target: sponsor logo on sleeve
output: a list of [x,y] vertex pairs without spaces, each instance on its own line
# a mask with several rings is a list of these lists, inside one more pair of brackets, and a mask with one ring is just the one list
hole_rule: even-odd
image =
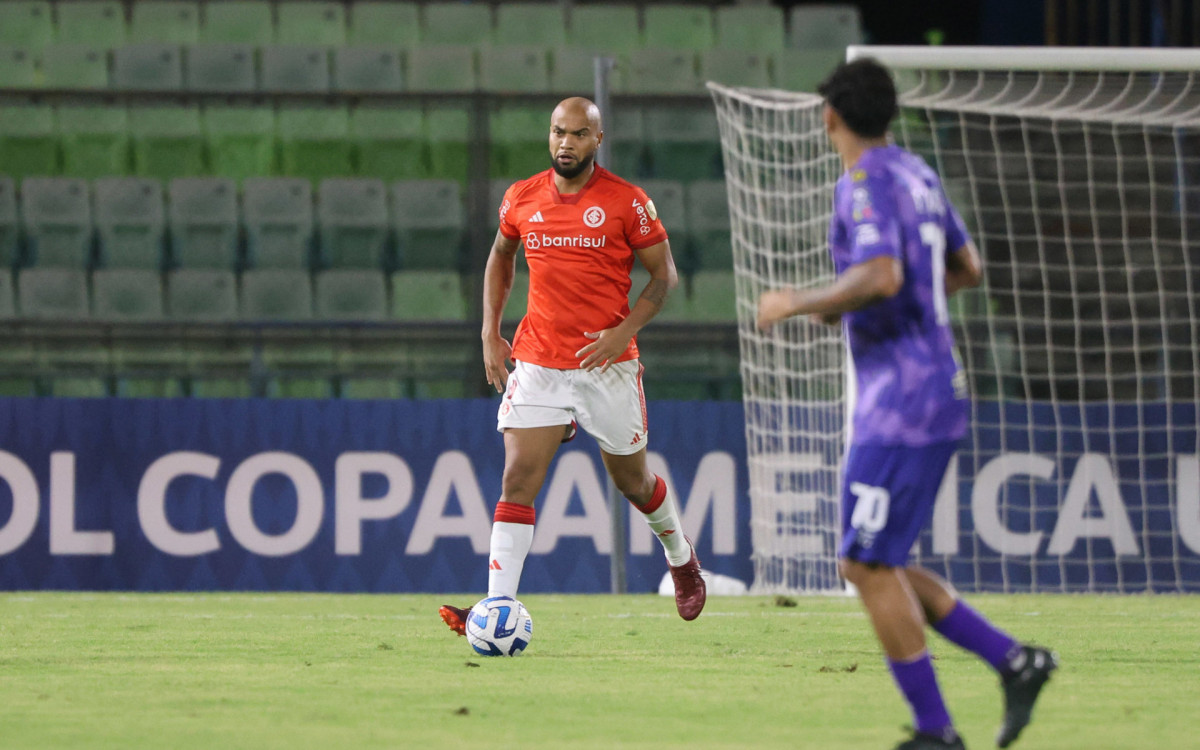
[[511,207],[511,203],[509,199],[505,199],[502,204],[499,211],[499,219],[502,224],[505,220],[506,216]]
[[881,241],[881,236],[877,227],[872,224],[864,224],[857,227],[855,231],[855,243],[859,246],[867,246],[876,244]]

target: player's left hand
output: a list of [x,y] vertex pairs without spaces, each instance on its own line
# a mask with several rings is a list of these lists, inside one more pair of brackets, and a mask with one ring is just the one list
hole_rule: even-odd
[[577,357],[584,357],[580,363],[580,368],[590,372],[597,367],[601,367],[601,373],[606,372],[619,356],[625,352],[632,337],[623,335],[617,328],[610,328],[596,333],[585,332],[583,336],[595,340],[575,353]]

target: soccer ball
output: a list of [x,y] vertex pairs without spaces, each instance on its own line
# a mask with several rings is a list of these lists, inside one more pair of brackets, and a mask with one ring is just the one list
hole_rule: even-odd
[[467,618],[466,629],[467,640],[477,653],[484,656],[517,656],[529,645],[533,630],[532,620],[527,610],[519,601],[507,596],[498,596],[483,599],[473,606]]

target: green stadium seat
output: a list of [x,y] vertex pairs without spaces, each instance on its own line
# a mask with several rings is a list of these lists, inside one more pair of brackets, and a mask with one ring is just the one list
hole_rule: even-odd
[[270,92],[319,93],[329,92],[330,88],[329,54],[326,48],[317,46],[278,46],[261,47],[262,89]]
[[733,268],[728,201],[724,180],[701,180],[686,184],[686,194],[691,260],[699,270],[729,270]]
[[862,43],[863,38],[860,14],[856,6],[849,3],[835,3],[816,5],[799,5],[792,7],[789,16],[789,27],[788,42],[790,47],[796,49],[835,48],[841,50],[843,60],[846,46]]
[[493,177],[524,178],[549,167],[550,156],[548,143],[550,127],[550,114],[544,106],[528,107],[507,106],[493,112],[490,117],[491,155],[492,160],[491,171]]
[[21,214],[32,263],[41,267],[52,266],[73,269],[84,269],[90,261],[93,230],[88,185],[84,180],[72,178],[26,178],[21,185]]
[[188,0],[138,0],[131,4],[131,17],[129,29],[130,41],[137,43],[167,43],[177,45],[195,44],[199,38],[199,3]]
[[299,375],[278,375],[270,378],[268,382],[267,395],[272,398],[315,399],[328,399],[334,397],[334,387],[331,379],[327,378]]
[[555,3],[506,2],[497,4],[494,30],[492,40],[493,46],[507,46],[511,45],[537,47],[543,51],[562,47],[567,44],[566,22],[563,5]]
[[109,386],[104,378],[94,377],[81,377],[62,375],[48,379],[46,383],[46,395],[58,398],[104,398],[110,395]]
[[0,106],[0,174],[18,179],[36,176],[53,176],[59,173],[55,111],[48,104],[13,104]]
[[[17,317],[17,308],[13,276],[13,272],[9,267],[0,268],[0,319],[7,320]],[[7,364],[4,357],[0,356],[0,366]]]
[[306,177],[314,181],[330,177],[344,177],[354,174],[352,157],[353,144],[349,137],[349,113],[344,106],[298,106],[281,106],[278,115],[281,169],[282,174],[288,176]]
[[87,45],[105,49],[110,49],[122,46],[126,42],[127,32],[124,8],[120,0],[59,0],[56,5],[57,25],[57,43]]
[[629,73],[619,79],[623,92],[639,94],[693,94],[702,92],[701,82],[696,69],[696,52],[689,50],[678,50],[662,48],[644,48],[630,53]]
[[5,397],[33,397],[38,395],[37,388],[37,382],[34,378],[26,377],[4,375],[0,377],[0,396]]
[[412,387],[412,398],[423,400],[440,399],[459,399],[468,397],[466,387],[461,377],[441,377],[443,378],[428,379],[422,378],[414,380]]
[[251,177],[271,176],[277,173],[276,158],[276,117],[274,109],[268,105],[256,105],[238,106],[211,104],[204,109],[202,120],[204,135],[213,174],[235,180],[241,180]]
[[6,88],[23,89],[37,88],[41,83],[36,63],[34,56],[29,48],[12,46],[0,42],[0,79]]
[[[15,181],[10,177],[0,176],[0,269],[10,269],[20,261],[18,243],[20,227],[17,206]],[[11,291],[11,278],[8,278],[10,293]],[[0,310],[0,316],[4,315]]]
[[247,266],[251,268],[276,269],[307,269],[310,265],[310,250],[314,225],[311,182],[298,178],[249,178],[243,184],[243,216],[247,237]]
[[166,294],[166,314],[171,320],[219,322],[237,320],[239,310],[237,280],[235,273],[228,269],[179,269],[167,273]]
[[122,90],[135,91],[149,90],[156,91],[178,90],[183,87],[183,68],[181,50],[178,45],[155,43],[140,43],[116,49],[113,53],[113,82],[115,87]]
[[[373,400],[396,400],[406,397],[405,385],[396,377],[363,377],[351,376],[340,379],[340,397],[346,399]],[[0,380],[0,388],[4,388],[4,382]]]
[[192,91],[221,92],[250,92],[257,89],[257,79],[254,47],[247,45],[223,44],[198,44],[186,48],[185,87]]
[[649,173],[649,168],[645,145],[644,113],[639,106],[631,104],[618,107],[610,113],[609,119],[605,126],[605,139],[610,146],[611,164],[604,165],[625,179],[635,179]]
[[16,285],[17,289],[18,309],[22,317],[31,318],[77,320],[86,320],[90,314],[87,272],[80,268],[26,268],[18,273]]
[[192,397],[199,398],[225,399],[232,398],[248,398],[253,396],[253,390],[248,377],[229,377],[193,376],[190,380],[190,392]]
[[615,55],[626,55],[643,46],[637,6],[632,4],[609,5],[603,4],[592,4],[586,5],[572,4],[568,38],[568,46],[575,49],[602,52]]
[[338,91],[349,92],[398,92],[404,89],[400,52],[386,47],[343,47],[334,50],[333,88]]
[[674,180],[654,179],[644,179],[637,183],[655,205],[660,220],[667,232],[675,255],[682,254],[686,247],[687,225],[686,203],[683,183]]
[[209,0],[204,5],[204,19],[200,29],[199,41],[204,43],[233,44],[263,46],[275,43],[275,27],[272,5],[268,0]]
[[364,2],[351,3],[348,33],[348,44],[355,46],[380,46],[395,49],[407,49],[419,45],[420,33],[419,5],[414,2]]
[[109,85],[109,55],[106,47],[71,44],[52,44],[45,47],[42,54],[42,66],[43,84],[46,88],[59,89],[107,89]]
[[357,269],[331,269],[319,272],[315,276],[315,295],[316,315],[319,320],[353,321],[385,321],[388,316],[387,283],[385,273],[379,270]]
[[357,150],[357,174],[366,177],[375,177],[389,181],[401,179],[425,178],[429,175],[427,146],[424,134],[424,116],[420,109],[388,104],[361,104],[353,109],[350,116],[350,138]]
[[692,275],[690,305],[691,319],[697,322],[736,323],[737,319],[736,290],[735,276],[732,270],[701,270]]
[[47,0],[11,0],[0,4],[0,44],[17,46],[39,51],[53,40],[55,32],[51,3]]
[[542,93],[550,90],[548,55],[545,49],[534,47],[506,46],[479,50],[480,86],[482,90],[497,93]]
[[461,277],[457,272],[432,270],[406,270],[392,274],[392,317],[398,320],[413,321],[463,321],[467,319],[467,303],[463,294]]
[[529,287],[529,274],[519,269],[514,276],[509,298],[503,311],[502,320],[508,322],[518,321],[524,317],[527,311]]
[[770,88],[771,82],[768,57],[759,53],[726,49],[713,49],[701,53],[699,57],[700,77],[701,81],[712,81],[729,86],[740,86],[760,88]]
[[[548,90],[561,94],[582,95],[590,96],[595,86],[594,60],[598,54],[590,50],[571,47],[564,47],[552,51],[550,60]],[[615,70],[610,76],[609,84],[612,89],[618,89]]]
[[164,318],[163,284],[161,274],[153,269],[99,269],[92,274],[92,318],[97,320],[114,321],[158,321]]
[[107,268],[142,269],[160,270],[164,264],[164,245],[166,221],[161,182],[155,179],[115,177],[98,179],[94,184],[94,219],[99,239],[99,266]]
[[143,377],[123,371],[118,367],[118,376],[116,381],[114,395],[123,398],[176,398],[184,395],[184,386],[179,378],[161,374],[150,374]]
[[346,29],[345,8],[342,2],[306,0],[293,0],[276,5],[277,16],[276,31],[278,43],[290,45],[317,45],[333,47],[345,45],[346,41]]
[[783,8],[767,5],[732,5],[716,7],[714,16],[715,24],[715,43],[718,48],[763,54],[776,53],[784,48],[785,19]]
[[299,269],[268,268],[244,271],[241,276],[241,319],[252,321],[294,321],[311,320],[313,316],[313,301],[311,277],[308,271]]
[[774,67],[775,75],[775,86],[786,90],[808,92],[815,92],[818,86],[845,57],[845,50],[834,47],[822,48],[786,49],[776,54]]
[[415,92],[472,92],[478,89],[478,78],[476,73],[475,48],[459,44],[414,48],[407,52],[407,82],[409,90]]
[[197,268],[233,270],[237,265],[237,253],[239,230],[237,191],[235,181],[225,178],[177,178],[169,182],[169,216],[173,263],[185,268]]
[[711,107],[685,106],[681,107],[653,106],[644,110],[647,151],[656,177],[686,181],[716,178],[723,174],[719,129],[715,113]]
[[423,6],[424,15],[421,38],[422,45],[464,45],[474,48],[487,46],[491,40],[493,23],[491,6],[486,3],[433,2]]
[[456,180],[464,184],[469,176],[470,153],[469,134],[469,116],[466,110],[458,109],[435,108],[427,110],[425,116],[427,139],[429,173],[432,178]]
[[387,190],[382,179],[333,178],[320,181],[317,200],[321,257],[323,264],[335,268],[381,269],[385,266],[388,237],[390,233]]
[[70,106],[62,105],[57,108],[58,130],[61,144],[64,173],[73,177],[94,178],[129,174],[130,170],[130,159],[129,118],[125,108],[118,106],[88,105]]
[[397,238],[400,266],[405,269],[425,269],[458,270],[462,263],[462,248],[465,237],[466,216],[459,183],[448,180],[405,180],[391,184],[391,214]]
[[643,11],[644,28],[643,33],[644,44],[648,48],[687,50],[698,52],[712,48],[715,44],[712,12],[707,5],[647,5]]
[[165,180],[177,177],[196,176],[206,174],[204,141],[199,106],[177,106],[131,105],[130,110],[130,127],[132,135],[135,174]]

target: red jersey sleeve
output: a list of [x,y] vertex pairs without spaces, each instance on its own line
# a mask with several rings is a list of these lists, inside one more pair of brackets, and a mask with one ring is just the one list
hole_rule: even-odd
[[640,187],[630,185],[633,200],[627,204],[629,213],[626,223],[626,239],[630,247],[635,250],[640,250],[660,243],[668,239],[668,235],[659,218],[657,210],[653,202]]
[[515,201],[515,195],[517,184],[513,183],[506,191],[498,209],[499,223],[499,232],[508,239],[519,240],[521,235],[517,226],[510,222],[509,218],[511,210]]

